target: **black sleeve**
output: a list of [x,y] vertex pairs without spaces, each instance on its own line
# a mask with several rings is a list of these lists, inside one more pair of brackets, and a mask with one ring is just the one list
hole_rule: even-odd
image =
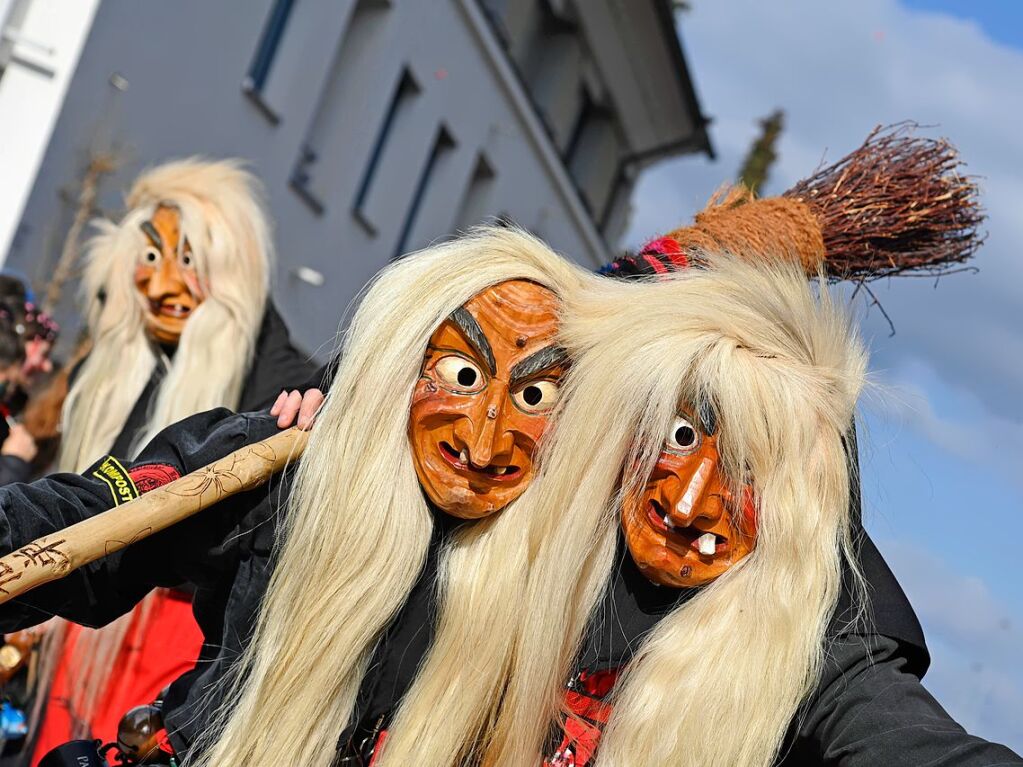
[[0,486],[4,486],[10,484],[29,481],[32,473],[32,466],[27,462],[17,456],[11,455],[0,455]]
[[241,395],[239,409],[243,411],[254,411],[269,408],[283,389],[298,389],[302,391],[316,387],[306,385],[316,368],[309,355],[295,347],[283,319],[272,302],[268,301],[257,343],[254,358]]
[[840,638],[830,647],[821,684],[798,718],[794,740],[781,765],[816,764],[832,767],[907,767],[921,765],[932,767],[993,767],[997,765],[1023,765],[1023,759],[1007,748],[970,735],[952,719],[922,685],[915,675],[906,671],[899,644],[893,638],[848,636]]
[[[81,475],[59,473],[30,484],[15,484],[0,489],[0,553],[5,554],[130,499],[131,493],[143,488],[143,481],[159,483],[196,470],[243,446],[278,432],[273,418],[253,415],[235,415],[224,408],[190,417],[158,434],[130,466],[100,461]],[[223,540],[244,510],[232,508],[232,498],[216,507],[78,570],[0,607],[0,631],[6,632],[38,624],[54,614],[87,626],[103,625],[128,611],[154,587],[176,585],[208,571],[208,560],[223,551]],[[128,491],[114,487],[119,467],[135,477]],[[0,574],[0,589],[5,578],[17,577],[16,571]]]

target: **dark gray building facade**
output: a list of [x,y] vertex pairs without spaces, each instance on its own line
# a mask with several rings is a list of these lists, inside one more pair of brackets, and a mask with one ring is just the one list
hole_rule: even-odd
[[236,156],[248,160],[267,186],[279,255],[273,293],[299,342],[322,353],[358,289],[389,260],[483,220],[501,220],[523,225],[584,265],[608,261],[627,222],[633,183],[644,166],[670,154],[712,151],[667,1],[655,0],[180,0],[173,2],[100,0],[7,256],[5,267],[45,282],[74,215],[83,168],[91,154],[114,150],[118,170],[101,178],[96,212],[118,215],[121,193],[143,167],[185,155]]

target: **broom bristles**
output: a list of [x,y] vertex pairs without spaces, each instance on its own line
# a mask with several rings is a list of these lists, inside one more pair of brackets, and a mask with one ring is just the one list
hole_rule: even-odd
[[833,165],[821,169],[783,194],[808,206],[818,221],[824,239],[826,272],[833,278],[867,281],[909,272],[941,275],[972,257],[984,239],[978,230],[985,217],[978,200],[978,189],[972,178],[962,173],[963,164],[955,148],[945,139],[930,139],[914,135],[917,123],[906,122],[874,129],[862,146]]

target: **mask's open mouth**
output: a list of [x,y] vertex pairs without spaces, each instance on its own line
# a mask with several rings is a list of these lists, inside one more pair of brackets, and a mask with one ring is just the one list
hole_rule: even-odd
[[706,530],[702,530],[692,525],[683,527],[674,526],[663,506],[656,500],[650,499],[647,506],[647,518],[652,527],[672,541],[685,548],[691,549],[702,557],[709,558],[722,555],[728,551],[729,546],[727,537]]
[[192,307],[183,305],[179,303],[172,301],[161,302],[157,301],[150,301],[150,310],[153,315],[178,319],[186,319],[192,312]]
[[448,443],[443,440],[440,444],[440,452],[444,459],[455,468],[463,472],[467,472],[484,477],[497,482],[505,482],[517,479],[522,475],[522,469],[514,465],[503,465],[489,464],[483,468],[472,465],[468,449],[464,448],[459,453]]

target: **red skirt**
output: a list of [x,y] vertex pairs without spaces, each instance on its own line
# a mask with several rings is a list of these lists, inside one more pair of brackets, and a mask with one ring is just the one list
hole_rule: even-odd
[[[101,740],[103,744],[116,741],[118,724],[125,713],[136,706],[152,703],[166,686],[194,667],[201,650],[203,636],[193,616],[190,596],[161,588],[155,595],[149,618],[143,631],[136,623],[131,626],[114,664],[109,682],[90,723],[91,737]],[[51,750],[73,738],[73,718],[70,706],[71,694],[78,676],[71,667],[71,655],[81,628],[72,624],[68,631],[51,687],[32,761],[33,767]]]

